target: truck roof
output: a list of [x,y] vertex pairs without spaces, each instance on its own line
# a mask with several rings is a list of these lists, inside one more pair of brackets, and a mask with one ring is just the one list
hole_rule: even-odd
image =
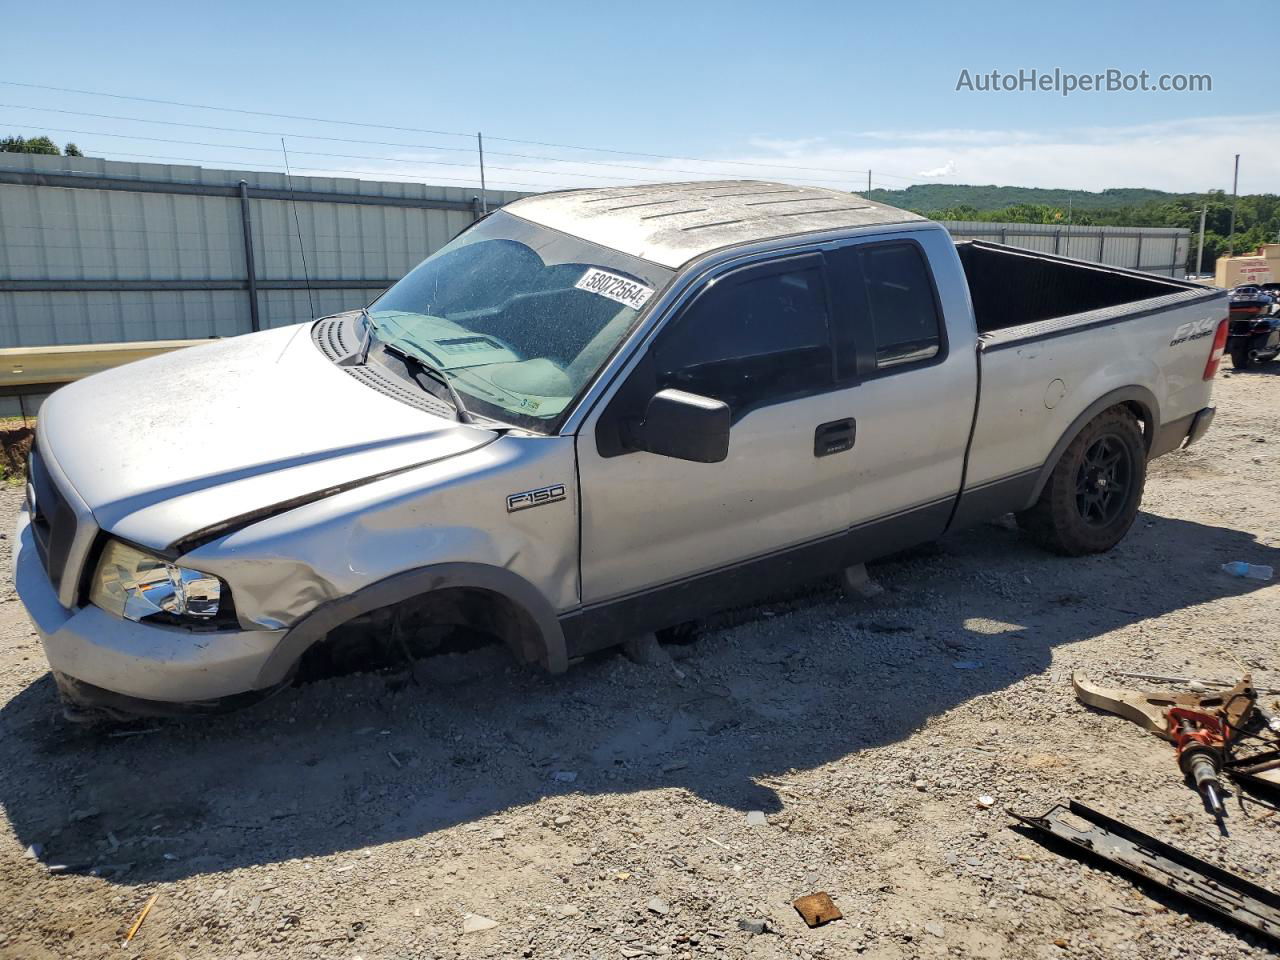
[[542,194],[514,201],[503,208],[520,217],[673,269],[711,250],[775,238],[843,228],[868,227],[927,219],[916,214],[838,190],[759,181],[727,180],[584,189]]

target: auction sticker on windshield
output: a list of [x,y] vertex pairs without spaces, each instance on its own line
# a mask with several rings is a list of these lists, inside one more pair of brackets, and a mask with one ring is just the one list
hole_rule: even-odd
[[590,268],[575,284],[576,288],[597,294],[637,310],[641,308],[654,293],[653,289],[622,276],[597,268]]

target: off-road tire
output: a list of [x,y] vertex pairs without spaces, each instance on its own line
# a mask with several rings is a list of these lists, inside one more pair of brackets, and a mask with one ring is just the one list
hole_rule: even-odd
[[[1062,555],[1077,556],[1108,551],[1123,538],[1132,524],[1141,501],[1147,466],[1146,447],[1141,429],[1135,417],[1127,409],[1116,407],[1105,411],[1088,423],[1066,448],[1048,480],[1036,504],[1017,514],[1018,526],[1043,548]],[[1122,484],[1117,477],[1110,480],[1095,465],[1109,459],[1099,450],[1115,452],[1124,474]],[[1099,474],[1104,483],[1111,482],[1114,501],[1107,499],[1105,508],[1098,506],[1098,497],[1106,497],[1106,491],[1097,491]]]
[[1251,365],[1251,361],[1248,350],[1241,349],[1231,351],[1230,356],[1233,369],[1242,370],[1247,368]]

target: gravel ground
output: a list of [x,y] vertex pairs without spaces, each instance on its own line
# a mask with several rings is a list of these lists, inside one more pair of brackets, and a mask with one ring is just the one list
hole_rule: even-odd
[[[1218,421],[1202,445],[1154,463],[1142,511],[1129,537],[1107,556],[1067,560],[1042,554],[1005,525],[987,525],[872,569],[887,591],[878,600],[850,602],[828,585],[729,615],[655,665],[603,655],[554,678],[512,668],[483,652],[423,660],[415,673],[337,677],[294,688],[247,713],[89,732],[62,721],[38,641],[10,592],[0,611],[0,957],[310,958],[609,957],[1235,957],[1257,943],[1141,894],[1127,881],[1060,856],[1011,830],[1008,809],[1035,815],[1072,796],[1274,889],[1280,887],[1280,817],[1232,798],[1226,840],[1176,772],[1171,748],[1132,724],[1079,707],[1069,687],[1073,667],[1105,679],[1124,669],[1219,678],[1250,668],[1258,685],[1280,686],[1276,585],[1228,577],[1218,566],[1233,559],[1280,566],[1280,365],[1223,378],[1217,386]],[[789,904],[798,895],[829,891],[845,919],[809,931]],[[152,894],[157,899],[134,941],[122,947],[125,932]],[[21,492],[4,490],[0,518],[7,530]]]

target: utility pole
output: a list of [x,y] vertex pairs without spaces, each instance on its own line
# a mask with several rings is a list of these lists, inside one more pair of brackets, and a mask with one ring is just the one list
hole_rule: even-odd
[[872,176],[870,168],[867,173],[867,194],[865,198],[870,199],[870,194],[872,187]]
[[1234,232],[1236,220],[1238,199],[1238,179],[1240,155],[1236,153],[1235,158],[1235,171],[1233,181],[1233,201],[1230,219],[1228,251],[1228,257],[1232,256],[1234,251]]
[[1196,272],[1197,276],[1203,275],[1203,260],[1205,229],[1207,210],[1207,202],[1202,207],[1199,230],[1199,242],[1197,259],[1196,264]]
[[487,195],[485,181],[485,175],[482,134],[478,131],[477,138],[479,161],[481,193],[481,205],[482,215],[487,215]]

